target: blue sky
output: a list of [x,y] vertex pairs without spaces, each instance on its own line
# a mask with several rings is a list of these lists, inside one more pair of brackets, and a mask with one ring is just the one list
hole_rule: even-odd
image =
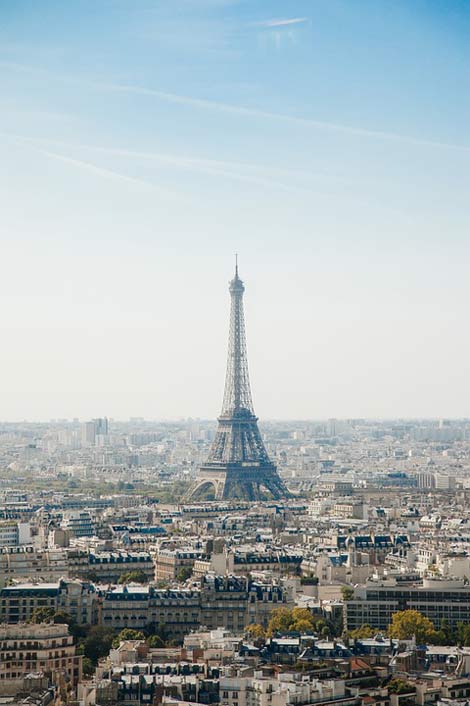
[[248,344],[255,405],[261,417],[316,418],[334,416],[467,416],[470,392],[468,302],[470,147],[470,5],[464,0],[371,0],[74,0],[0,0],[0,230],[3,258],[0,298],[5,342],[0,357],[4,377],[0,419],[144,415],[151,418],[216,415],[221,404],[228,316],[227,284],[237,250],[246,287]]

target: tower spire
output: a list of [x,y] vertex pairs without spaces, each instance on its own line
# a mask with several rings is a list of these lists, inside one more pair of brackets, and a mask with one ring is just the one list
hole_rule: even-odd
[[224,395],[222,410],[222,415],[228,416],[241,412],[254,414],[249,378],[245,331],[243,301],[244,285],[238,274],[238,255],[236,255],[235,274],[229,285],[231,300],[230,321],[227,366]]

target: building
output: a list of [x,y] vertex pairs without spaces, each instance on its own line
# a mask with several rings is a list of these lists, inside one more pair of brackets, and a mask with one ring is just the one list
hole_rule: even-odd
[[102,603],[102,624],[119,630],[128,627],[141,629],[151,625],[161,629],[171,638],[180,640],[191,631],[203,626],[211,630],[223,627],[236,632],[241,631],[250,623],[259,623],[267,627],[272,610],[283,605],[294,606],[294,600],[290,587],[278,584],[264,584],[252,581],[244,577],[209,575],[202,580],[200,586],[184,589],[158,589],[152,586],[135,585],[119,586],[108,590],[104,593]]
[[13,520],[7,520],[9,521],[0,522],[0,547],[15,547],[21,545],[26,545],[31,543],[31,532],[29,523],[18,522]]
[[66,552],[61,549],[37,549],[31,546],[19,546],[17,547],[6,547],[0,548],[0,587],[11,580],[33,580],[39,578],[44,581],[56,581],[68,573],[68,564]]
[[120,577],[124,574],[135,571],[143,572],[149,581],[153,580],[155,571],[154,561],[149,551],[139,550],[117,550],[113,551],[90,551],[87,556],[88,562],[85,574],[75,573],[73,574],[86,578],[87,575],[102,583],[111,583],[119,581]]
[[81,426],[81,441],[83,446],[94,445],[96,440],[96,429],[95,424],[92,420],[88,422],[84,422]]
[[21,623],[13,625],[0,625],[0,693],[3,695],[20,691],[23,684],[24,676],[29,673],[43,673],[49,676],[51,680],[59,673],[65,674],[70,678],[72,685],[76,686],[82,676],[82,657],[77,655],[74,644],[67,625],[59,624],[39,624]]
[[77,624],[96,624],[98,620],[98,596],[92,584],[75,580],[63,579],[54,583],[29,583],[17,584],[3,587],[0,591],[0,623],[16,624],[29,621],[37,608],[51,608],[54,612],[63,611],[70,615]]
[[411,609],[418,611],[430,619],[438,629],[441,624],[442,620],[446,620],[451,628],[455,628],[459,622],[470,623],[470,586],[464,584],[464,580],[424,579],[422,584],[402,586],[393,584],[391,580],[380,583],[370,583],[354,589],[354,598],[345,602],[344,611],[345,629],[352,630],[367,624],[377,630],[386,630],[396,612]]
[[336,479],[331,479],[325,480],[324,478],[319,485],[318,489],[319,493],[327,495],[340,496],[349,496],[353,494],[353,486],[352,482]]
[[155,567],[155,581],[172,581],[182,576],[183,573],[191,574],[195,562],[201,555],[201,550],[196,550],[189,547],[178,549],[169,549],[165,548],[159,549],[153,554],[153,558]]
[[200,626],[200,590],[157,589],[151,586],[137,585],[123,585],[106,591],[103,597],[102,612],[102,624],[115,629],[132,628],[141,629],[152,625],[166,633],[174,639],[181,639],[185,634]]
[[89,512],[85,510],[78,510],[66,513],[61,525],[62,529],[70,531],[71,534],[76,537],[90,537],[95,535],[95,526],[93,521]]

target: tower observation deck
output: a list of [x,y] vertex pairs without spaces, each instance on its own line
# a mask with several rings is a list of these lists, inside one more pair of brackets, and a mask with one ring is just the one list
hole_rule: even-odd
[[277,499],[290,496],[274,465],[269,458],[260,434],[253,406],[249,378],[245,331],[243,303],[244,285],[239,276],[237,262],[234,276],[229,285],[231,303],[228,356],[223,403],[215,438],[206,461],[199,471],[196,482],[190,490],[187,497],[193,499],[204,497],[211,493],[216,500],[227,499],[242,499],[252,501],[263,499],[267,497]]

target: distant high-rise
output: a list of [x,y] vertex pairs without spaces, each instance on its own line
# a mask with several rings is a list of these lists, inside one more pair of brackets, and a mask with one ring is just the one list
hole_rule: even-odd
[[83,423],[81,427],[81,440],[83,445],[102,445],[108,434],[108,418],[97,418],[87,422]]
[[96,440],[96,429],[95,424],[92,420],[88,422],[84,422],[81,426],[81,441],[83,445],[94,445]]
[[277,472],[275,465],[270,461],[259,431],[256,417],[254,413],[249,380],[244,321],[243,302],[244,285],[238,274],[238,265],[236,265],[235,275],[230,283],[231,307],[228,358],[223,405],[215,438],[206,462],[200,469],[196,483],[187,496],[191,498],[205,497],[212,488],[214,499],[236,499],[257,500],[267,497],[278,498],[290,496]]

